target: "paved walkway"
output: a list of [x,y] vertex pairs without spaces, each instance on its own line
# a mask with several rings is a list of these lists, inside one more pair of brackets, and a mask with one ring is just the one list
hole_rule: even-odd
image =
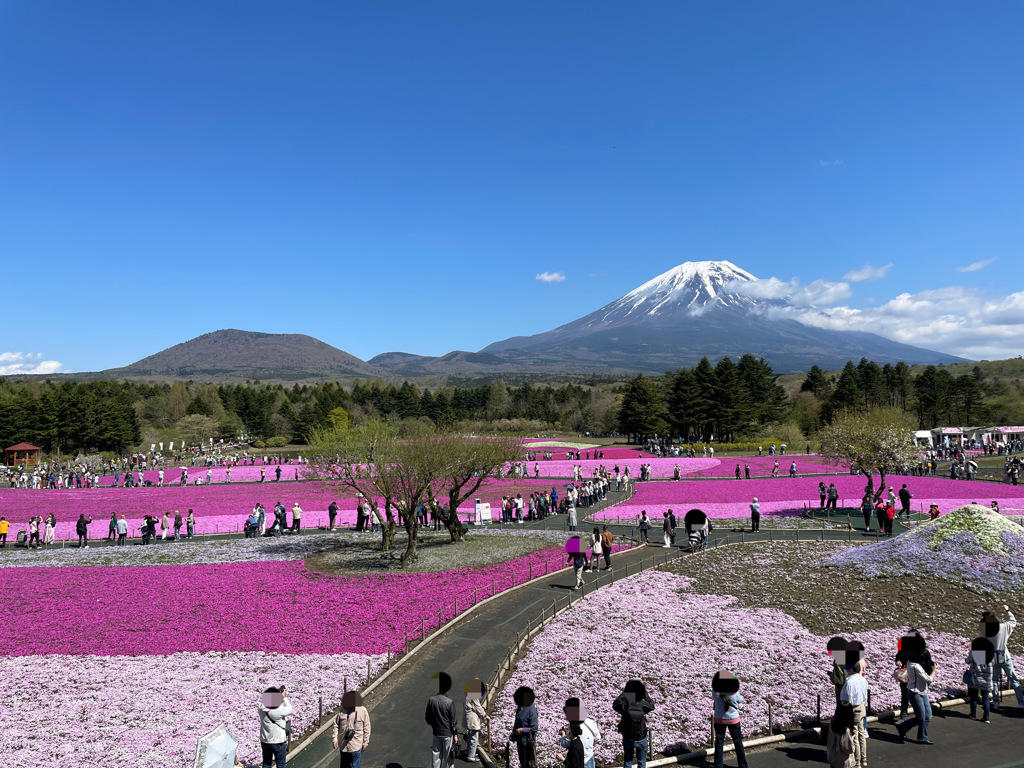
[[[901,741],[892,721],[875,723],[869,726],[868,761],[873,768],[905,768],[913,766],[932,768],[1010,768],[1024,766],[1024,747],[1021,736],[1024,725],[1023,711],[1017,709],[1012,696],[1004,697],[1005,709],[993,711],[990,725],[970,719],[968,706],[958,706],[942,712],[934,710],[928,736],[935,744],[931,746]],[[814,739],[785,743],[747,755],[751,768],[797,768],[802,765],[827,765],[825,749]],[[729,754],[725,765],[736,765],[735,755]],[[713,764],[709,761],[697,761],[687,763],[691,765]],[[911,738],[917,738],[915,729],[910,732]]]

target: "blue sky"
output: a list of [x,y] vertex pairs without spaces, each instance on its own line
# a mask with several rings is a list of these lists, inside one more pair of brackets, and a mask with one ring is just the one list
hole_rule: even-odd
[[[389,350],[436,354],[543,331],[587,313],[685,260],[722,259],[802,291],[817,281],[831,327],[867,328],[903,341],[979,358],[1017,355],[1024,343],[1024,94],[1021,82],[1024,5],[1018,2],[753,3],[259,2],[4,1],[0,7],[0,247],[6,303],[0,370],[94,370],[121,365],[219,327],[310,334],[365,359]],[[872,279],[843,278],[868,265]]]

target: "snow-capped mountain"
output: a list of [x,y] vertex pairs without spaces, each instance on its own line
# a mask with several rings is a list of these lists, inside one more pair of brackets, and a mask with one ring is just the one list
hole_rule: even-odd
[[756,306],[756,300],[736,291],[737,284],[757,280],[752,274],[727,261],[700,261],[696,262],[686,262],[645,283],[606,307],[608,318],[624,313],[629,315],[635,312],[652,316],[662,313],[680,311],[696,314],[707,309],[709,305],[752,307]]
[[825,368],[841,368],[847,360],[859,361],[862,356],[880,362],[934,363],[957,362],[959,358],[898,343],[870,333],[836,331],[806,326],[794,320],[780,319],[768,308],[791,306],[786,300],[755,298],[756,290],[743,291],[744,284],[757,280],[754,275],[727,261],[683,262],[588,315],[542,334],[514,337],[487,346],[475,356],[463,353],[461,358],[421,358],[405,361],[383,355],[369,362],[400,376],[427,373],[581,372],[600,373],[639,371],[658,373],[694,364],[706,355],[714,362],[728,355],[735,360],[747,352],[766,359],[778,373],[807,370],[813,363]]

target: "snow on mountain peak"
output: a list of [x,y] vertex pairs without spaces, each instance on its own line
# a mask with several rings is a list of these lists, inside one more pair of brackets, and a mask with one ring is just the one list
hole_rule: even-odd
[[728,261],[688,261],[671,269],[638,287],[611,305],[604,318],[609,319],[614,315],[628,315],[638,312],[649,315],[656,315],[684,309],[691,314],[699,314],[715,305],[751,307],[757,304],[755,300],[734,291],[731,286],[736,282],[756,281],[755,276]]

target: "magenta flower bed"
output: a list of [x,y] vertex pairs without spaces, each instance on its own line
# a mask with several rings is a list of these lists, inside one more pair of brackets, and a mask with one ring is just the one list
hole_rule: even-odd
[[482,599],[535,576],[564,567],[567,556],[561,548],[548,548],[505,563],[482,568],[427,574],[392,574],[354,578],[311,573],[300,562],[271,562],[222,565],[11,569],[4,573],[5,600],[0,605],[0,655],[19,656],[38,654],[165,655],[179,652],[258,651],[291,654],[378,654],[401,647],[407,635],[418,638],[422,621],[428,631],[438,625],[439,611],[446,622],[458,611],[468,609],[477,596]]
[[[804,477],[791,478],[787,477],[744,480],[708,480],[696,482],[654,482],[637,484],[635,495],[628,502],[595,514],[594,518],[600,520],[632,520],[646,509],[649,517],[660,518],[669,507],[679,516],[691,508],[700,508],[712,518],[733,518],[749,516],[749,505],[753,497],[758,497],[762,515],[796,515],[804,511],[804,505],[819,506],[818,482],[835,483],[840,495],[838,506],[859,506],[865,486],[864,476],[847,474],[828,478]],[[939,478],[892,476],[886,480],[897,491],[904,482],[913,495],[912,509],[919,511],[936,501],[945,512],[974,500],[987,504],[998,499],[1003,512],[1024,508],[1024,486],[1012,486]]]
[[[333,499],[339,503],[338,525],[354,525],[356,502],[354,496],[337,494],[316,481],[302,483],[251,485],[224,484],[220,485],[152,488],[112,488],[57,490],[0,489],[0,513],[12,523],[11,541],[15,537],[13,532],[27,527],[28,518],[37,515],[45,518],[52,511],[57,517],[56,538],[77,540],[75,525],[80,514],[92,516],[93,522],[89,527],[90,539],[106,538],[111,514],[125,514],[131,537],[137,537],[144,514],[162,515],[179,509],[184,517],[192,507],[196,518],[196,532],[200,534],[240,530],[242,524],[257,502],[262,502],[270,513],[279,500],[290,510],[297,501],[303,510],[303,523],[307,528],[327,524],[327,508]],[[552,481],[487,479],[476,496],[496,507],[503,496],[521,493],[526,497],[533,491],[551,491]],[[460,515],[469,520],[474,509],[471,499],[460,508]]]

